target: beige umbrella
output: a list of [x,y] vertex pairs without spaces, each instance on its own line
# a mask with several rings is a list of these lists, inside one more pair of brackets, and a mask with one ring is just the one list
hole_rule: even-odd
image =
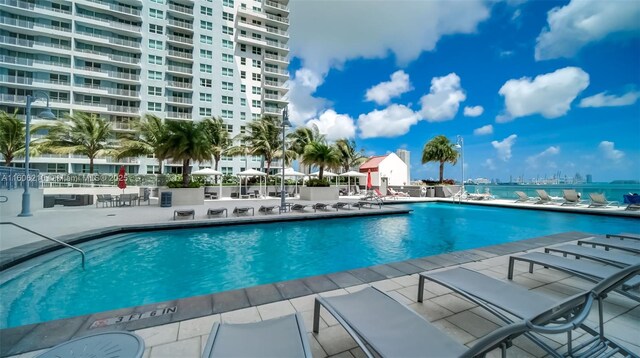
[[350,191],[350,178],[353,177],[366,177],[366,174],[354,171],[350,171],[340,174],[341,177],[348,177],[348,187],[349,187],[348,191]]
[[[219,171],[215,170],[211,168],[204,168],[192,172],[191,175],[202,176],[214,176],[223,175],[223,173]],[[222,196],[222,177],[219,182],[219,198],[223,197]]]
[[[242,177],[244,177],[243,176],[247,178],[253,176],[257,176],[261,177],[259,185],[261,193],[262,191],[262,180],[261,178],[266,176],[267,174],[263,172],[256,170],[252,169],[248,169],[248,170],[243,171],[236,174],[237,176]],[[242,180],[241,178],[239,188],[241,194],[241,190]]]

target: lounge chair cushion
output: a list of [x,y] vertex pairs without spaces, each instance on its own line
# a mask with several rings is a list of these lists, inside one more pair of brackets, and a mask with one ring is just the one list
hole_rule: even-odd
[[438,329],[407,307],[375,289],[369,287],[360,291],[346,295],[321,298],[338,312],[341,318],[378,353],[385,357],[417,357],[421,356],[444,357],[458,356],[466,351],[465,347]]
[[277,318],[249,324],[227,324],[219,325],[217,331],[215,327],[206,348],[211,350],[210,354],[204,353],[202,357],[311,357],[306,334],[301,317],[294,315],[289,315]]

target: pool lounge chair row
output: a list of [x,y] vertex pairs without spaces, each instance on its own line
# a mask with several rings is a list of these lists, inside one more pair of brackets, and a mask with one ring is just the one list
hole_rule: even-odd
[[[419,275],[418,302],[423,302],[425,280],[429,280],[449,288],[502,320],[506,325],[481,338],[469,348],[461,344],[426,320],[411,309],[382,292],[372,287],[345,295],[328,297],[316,296],[312,331],[320,335],[319,326],[321,308],[327,310],[355,340],[367,357],[413,357],[421,356],[472,357],[481,356],[495,349],[501,349],[504,357],[514,338],[524,335],[545,350],[551,357],[562,357],[566,355],[587,357],[620,355],[630,357],[638,356],[606,336],[602,317],[603,301],[612,290],[620,291],[626,287],[637,287],[640,273],[640,262],[620,268],[614,268],[605,276],[600,277],[592,287],[565,299],[559,299],[529,290],[512,282],[507,282],[463,268],[451,268],[433,272],[424,272]],[[270,320],[249,324],[215,324],[203,353],[203,357],[245,356],[311,357],[304,324],[299,313]],[[540,335],[561,333],[567,336],[567,353],[563,354],[546,344]],[[593,306],[600,311],[598,328],[594,329],[584,323]],[[572,331],[580,328],[592,337],[576,346],[572,343]],[[630,233],[631,239],[640,243],[640,237]],[[611,240],[624,241],[612,236]],[[566,259],[572,262],[581,261]]]
[[[588,193],[590,201],[582,200],[577,192],[572,189],[563,190],[563,198],[549,196],[545,190],[539,189],[535,191],[539,197],[530,197],[522,191],[515,191],[516,199],[515,203],[553,204],[559,203],[562,206],[567,206],[588,205],[589,208],[606,208],[614,205],[618,207],[621,205],[618,201],[611,201],[607,200],[603,193]],[[640,205],[631,203],[627,207],[625,210],[635,210],[640,209]]]

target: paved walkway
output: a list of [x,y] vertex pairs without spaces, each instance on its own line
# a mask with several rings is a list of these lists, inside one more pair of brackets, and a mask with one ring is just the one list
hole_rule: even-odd
[[[333,317],[324,310],[321,311],[320,330],[318,334],[311,333],[314,299],[317,294],[295,298],[148,328],[134,331],[144,339],[146,346],[144,357],[155,358],[168,357],[199,358],[214,322],[240,323],[260,321],[296,312],[302,312],[314,357],[354,358],[365,355]],[[417,274],[395,277],[320,293],[321,296],[341,295],[356,291],[368,286],[373,286],[386,292],[398,301],[409,307],[459,342],[468,346],[503,324],[500,320],[445,288],[434,283],[425,284],[425,302],[416,303],[418,281]],[[638,335],[640,331],[640,304],[613,292],[605,301],[605,331],[607,336],[616,340],[639,355]],[[520,264],[516,266],[515,282],[534,291],[557,298],[567,297],[591,286],[588,282],[557,271],[541,268],[536,269],[533,274],[527,272],[528,265]],[[499,279],[506,280],[508,256],[503,255],[467,263],[462,266]],[[546,353],[524,337],[519,337],[508,351],[508,356],[529,357],[541,357]],[[544,341],[561,352],[566,349],[566,335],[545,336]],[[595,328],[597,322],[597,313],[595,306],[586,323]],[[30,358],[43,351],[37,351],[14,356],[22,358]],[[574,336],[574,344],[588,337],[578,332]],[[487,356],[499,356],[499,352],[495,351]]]

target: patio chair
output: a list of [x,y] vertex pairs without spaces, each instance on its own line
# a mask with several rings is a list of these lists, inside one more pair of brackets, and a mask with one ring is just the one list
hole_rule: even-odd
[[304,212],[306,207],[310,206],[309,205],[303,204],[296,204],[298,203],[291,205],[290,210],[293,211]]
[[389,193],[390,194],[395,197],[410,197],[410,195],[409,194],[404,192],[396,191],[392,188],[388,187],[390,188],[387,189]]
[[600,246],[604,247],[606,250],[613,249],[621,250],[637,254],[640,254],[640,241],[628,240],[624,240],[612,238],[600,237],[592,237],[590,238],[578,240],[577,245],[589,245],[593,247]]
[[219,216],[223,213],[225,214],[225,217],[228,217],[228,213],[226,208],[209,208],[207,211],[207,218],[209,218]]
[[[605,265],[591,261],[587,259],[575,259],[567,258],[551,254],[536,252],[532,252],[516,256],[510,256],[509,260],[508,275],[508,279],[512,279],[515,263],[517,261],[525,262],[529,264],[529,272],[533,274],[533,266],[537,264],[546,268],[551,268],[560,271],[594,282],[598,282],[608,277],[613,275],[621,269],[611,265]],[[629,298],[640,302],[640,295],[631,291],[640,286],[640,277],[633,277],[619,285],[620,287],[615,289],[615,291]],[[640,264],[632,266],[640,270]]]
[[215,323],[210,334],[201,358],[218,357],[300,357],[311,358],[312,355],[301,313],[297,313],[259,322],[240,324]]
[[605,198],[604,194],[596,193],[589,193],[589,196],[591,201],[588,207],[590,208],[595,207],[603,207],[605,208],[615,204],[618,208],[621,204],[617,201],[609,201]]
[[605,237],[608,238],[618,238],[623,240],[625,239],[640,240],[640,234],[630,233],[622,233],[618,234],[606,234]]
[[[324,307],[337,320],[356,342],[368,357],[420,357],[424,356],[443,357],[479,357],[496,348],[501,348],[504,357],[506,350],[513,338],[529,332],[562,333],[573,329],[575,325],[580,325],[586,319],[593,304],[593,295],[574,296],[561,303],[557,312],[549,310],[527,320],[518,322],[499,328],[476,342],[470,349],[462,345],[409,308],[393,299],[386,294],[372,287],[367,287],[360,291],[345,295],[329,297],[316,296],[314,311],[313,331],[319,333],[320,308]],[[577,312],[569,322],[555,327],[547,326],[547,323],[561,317],[566,316],[573,312]]]
[[567,189],[563,190],[563,196],[564,202],[560,205],[562,206],[569,205],[573,205],[575,206],[580,204],[581,202],[580,196],[575,190],[571,189]]
[[337,202],[333,204],[332,203],[331,207],[336,209],[337,212],[340,209],[349,209],[349,205],[351,205],[347,202]]
[[262,205],[259,209],[258,211],[263,213],[266,214],[273,213],[275,208],[280,208],[279,206],[275,205],[266,206]]
[[625,211],[633,211],[640,210],[640,204],[634,203],[630,203],[625,209]]
[[524,203],[531,202],[536,200],[536,198],[530,197],[525,193],[522,191],[515,191],[516,196],[518,197],[517,200],[513,203]]
[[234,214],[237,216],[244,215],[248,214],[249,211],[251,211],[251,215],[254,216],[254,208],[252,207],[235,207],[233,211],[233,215]]
[[[536,292],[531,291],[524,287],[514,283],[502,281],[465,268],[455,268],[432,272],[425,272],[420,274],[418,293],[418,302],[423,302],[424,283],[427,279],[450,289],[494,315],[506,323],[512,323],[515,319],[526,319],[532,317],[543,318],[543,312],[552,312],[567,309],[566,303],[580,297],[586,300],[588,295],[599,301],[598,308],[602,310],[602,301],[610,291],[619,286],[624,282],[640,273],[640,264],[634,267],[616,270],[612,274],[590,288],[574,296],[568,300],[562,300]],[[584,325],[580,322],[574,328],[580,328],[594,337],[576,347],[572,346],[571,330],[567,330],[567,346],[571,356],[587,356],[594,353],[598,356],[603,356],[609,346],[614,354],[616,351],[630,353],[626,349],[607,339],[604,334],[604,321],[600,315],[599,330],[594,330],[588,325]],[[524,333],[528,338],[545,350],[552,356],[557,357],[561,355],[536,336],[528,333]],[[563,320],[572,320],[570,315]],[[546,322],[553,323],[547,318]]]
[[133,333],[124,331],[110,331],[104,332],[96,333],[80,337],[62,343],[36,356],[42,358],[75,357],[125,357],[138,358],[142,357],[145,350],[145,344],[143,339],[139,336]]
[[329,205],[324,203],[315,203],[317,204],[313,204],[312,207],[314,210],[314,212],[317,212],[317,210],[321,210],[326,211],[328,210]]
[[377,188],[373,190],[373,198],[375,198],[383,200],[388,197],[390,197],[394,198],[393,196],[385,195],[381,193],[379,189],[377,189]]
[[185,218],[187,218],[191,215],[191,219],[195,219],[195,210],[191,209],[187,209],[189,210],[174,210],[173,220]]
[[96,197],[96,207],[98,207],[98,204],[101,203],[103,207],[106,207],[106,205],[112,206],[112,200],[107,200],[105,197],[105,195],[97,194]]
[[563,244],[563,245],[544,248],[546,253],[554,252],[562,254],[566,257],[568,255],[574,256],[578,258],[584,257],[592,260],[619,267],[625,267],[640,264],[640,256],[619,252],[608,251],[601,249],[587,247],[578,245],[568,244]]
[[538,201],[535,202],[535,204],[549,204],[554,203],[554,198],[548,195],[546,191],[541,189],[537,189],[536,192],[539,198]]

